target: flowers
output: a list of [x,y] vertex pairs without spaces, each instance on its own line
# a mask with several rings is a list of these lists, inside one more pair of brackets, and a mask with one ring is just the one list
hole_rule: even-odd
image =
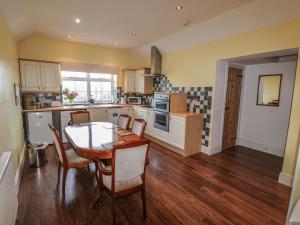
[[71,91],[67,88],[66,87],[63,91],[63,95],[66,97],[64,98],[69,100],[69,103],[72,103],[74,99],[78,96],[78,93],[74,91]]

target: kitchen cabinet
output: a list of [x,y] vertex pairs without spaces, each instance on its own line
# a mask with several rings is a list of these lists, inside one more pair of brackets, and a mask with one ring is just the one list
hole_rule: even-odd
[[121,113],[121,108],[109,108],[107,111],[108,118],[108,122],[115,124],[117,124],[119,117],[119,116]]
[[41,87],[43,91],[55,92],[60,91],[60,81],[59,64],[53,63],[40,63]]
[[108,112],[107,108],[100,108],[96,109],[90,109],[86,110],[90,113],[90,121],[93,122],[107,122],[108,120]]
[[171,115],[170,117],[169,126],[169,131],[168,140],[170,144],[175,146],[181,149],[184,149],[185,139],[185,129],[186,119],[183,117]]
[[28,61],[20,61],[20,68],[22,87],[22,91],[39,91],[41,87],[40,84],[40,69],[39,64],[38,62]]
[[134,109],[131,107],[122,107],[121,112],[122,114],[126,114],[130,116],[131,118],[129,126],[131,128],[135,117],[134,113]]
[[135,91],[135,71],[133,70],[125,70],[123,74],[124,74],[124,80],[123,78],[124,84],[124,93],[130,93]]
[[53,139],[50,130],[48,126],[48,123],[52,123],[52,112],[34,112],[30,113],[27,113],[28,127],[28,140],[29,140],[31,144],[40,144],[46,142],[49,144],[53,144]]
[[150,71],[147,70],[149,69],[140,69],[142,70],[137,70],[135,73],[135,78],[134,82],[135,86],[135,92],[139,93],[152,94],[153,90],[153,77],[151,76],[147,76],[147,75]]
[[20,67],[21,77],[22,91],[25,92],[60,92],[60,71],[58,63],[52,63],[33,61],[20,60]]

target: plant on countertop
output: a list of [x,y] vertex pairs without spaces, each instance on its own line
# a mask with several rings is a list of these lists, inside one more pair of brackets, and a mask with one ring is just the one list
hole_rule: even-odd
[[67,88],[66,87],[63,91],[63,95],[66,97],[64,98],[69,100],[69,104],[70,102],[71,104],[78,95],[78,93],[74,91],[71,91]]

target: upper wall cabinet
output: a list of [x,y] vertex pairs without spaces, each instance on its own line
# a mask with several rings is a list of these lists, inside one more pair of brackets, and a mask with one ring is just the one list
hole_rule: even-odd
[[60,91],[60,72],[58,63],[42,62],[32,61],[20,60],[20,68],[21,76],[22,92],[58,92]]
[[153,88],[153,77],[151,76],[149,76],[150,70],[148,69],[142,69],[140,70],[135,71],[133,70],[125,70],[124,75],[124,93],[130,93],[134,92],[135,93],[139,93],[152,94]]
[[125,70],[124,73],[124,92],[126,93],[130,93],[135,91],[135,71],[133,70]]
[[150,74],[150,70],[146,69],[140,69],[142,70],[137,70],[135,73],[135,92],[139,93],[152,94],[153,90],[153,77],[151,76],[146,76]]

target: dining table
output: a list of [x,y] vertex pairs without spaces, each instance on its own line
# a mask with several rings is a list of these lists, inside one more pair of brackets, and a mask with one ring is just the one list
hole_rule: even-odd
[[76,124],[68,126],[64,129],[64,133],[68,141],[71,145],[75,152],[81,157],[89,159],[95,162],[96,170],[98,169],[98,175],[96,174],[97,181],[99,188],[99,193],[98,193],[95,201],[92,205],[93,208],[99,201],[101,194],[101,183],[99,178],[101,175],[100,165],[104,159],[112,159],[112,152],[115,145],[119,145],[137,142],[142,140],[143,138],[127,130],[120,128],[116,125],[112,123],[106,122],[89,122],[85,123]]

